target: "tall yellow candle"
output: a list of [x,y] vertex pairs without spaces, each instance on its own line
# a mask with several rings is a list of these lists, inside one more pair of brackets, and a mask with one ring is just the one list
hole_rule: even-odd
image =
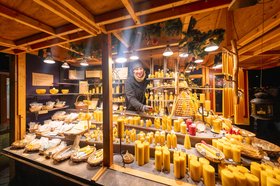
[[164,170],[169,172],[170,170],[170,154],[169,150],[163,150],[163,168]]
[[134,145],[135,149],[134,153],[135,157],[135,161],[138,161],[137,150],[138,144],[141,144],[141,141],[137,140],[135,142],[135,147]]
[[163,146],[165,142],[165,132],[163,130],[160,134],[160,144]]
[[226,145],[224,146],[223,147],[223,152],[225,156],[226,159],[231,159],[232,158],[232,154],[231,147]]
[[188,154],[188,167],[190,170],[190,162],[192,159],[197,160],[197,156],[196,156],[192,154]]
[[236,147],[232,147],[232,153],[233,161],[237,162],[237,163],[241,162],[241,153],[240,149],[239,149]]
[[180,157],[180,176],[181,178],[185,177],[186,171],[186,154],[184,153],[185,154],[181,154]]
[[247,185],[250,186],[259,186],[259,178],[256,176],[252,174],[246,173],[245,174],[247,182]]
[[200,164],[197,160],[193,159],[190,161],[190,175],[192,179],[192,180],[196,181],[200,181],[201,175],[200,168]]
[[240,165],[239,165],[235,167],[237,168],[237,170],[242,173],[244,174],[249,172],[249,170],[247,168]]
[[200,168],[201,175],[203,178],[203,165],[208,165],[211,163],[206,159],[201,157],[199,158]]
[[189,135],[187,133],[185,136],[184,142],[184,146],[186,149],[190,149],[191,148],[191,144]]
[[225,186],[235,186],[235,181],[233,173],[232,173],[228,170],[224,169],[221,171],[221,175],[222,185]]
[[200,96],[200,103],[204,103],[205,101],[205,94],[201,93]]
[[204,166],[203,164],[203,175],[204,185],[207,186],[215,186],[215,171],[214,167],[210,166],[212,165],[205,164]]
[[280,181],[276,179],[271,177],[267,177],[267,186],[280,186]]
[[161,144],[160,143],[160,135],[161,134],[157,133],[155,135],[155,145]]
[[171,134],[167,134],[167,146],[170,150],[172,142]]
[[217,148],[217,139],[212,139],[212,146]]
[[265,171],[261,171],[261,186],[266,186],[267,184],[267,172]]
[[217,141],[216,145],[218,149],[222,151],[223,153],[223,143],[219,141]]
[[246,180],[246,176],[240,172],[236,171],[237,172],[233,172],[234,178],[235,178],[235,182],[237,186],[244,186],[242,185],[246,186],[247,181]]
[[205,100],[205,109],[206,111],[210,111],[211,109],[211,101],[209,100]]
[[218,163],[218,177],[221,178],[221,171],[227,168],[225,164],[220,163],[219,165]]
[[180,127],[179,120],[174,120],[174,131],[176,132],[180,132]]
[[280,181],[280,174],[277,174],[276,177],[277,180]]
[[174,174],[175,178],[178,178],[179,179],[181,175],[180,172],[180,158],[181,157],[178,156],[174,157],[174,161],[173,159],[174,165]]
[[171,135],[172,143],[172,148],[177,148],[177,138],[176,134],[172,133]]
[[186,125],[183,121],[180,125],[180,130],[182,134],[186,134],[187,132]]
[[274,170],[270,169],[266,169],[267,175],[267,176],[271,177],[275,177],[275,174]]
[[168,117],[164,116],[162,118],[162,130],[166,130],[167,128],[167,118]]
[[149,118],[147,121],[146,119],[146,127],[151,127],[152,126],[152,122]]
[[167,119],[167,131],[171,131],[172,129],[172,119],[173,118],[169,117]]
[[155,169],[159,171],[161,171],[162,167],[162,151],[160,150],[156,150],[155,153]]
[[140,126],[143,127],[144,125],[144,120],[140,120]]
[[148,163],[150,159],[150,143],[146,141],[143,143],[144,147],[144,163]]
[[144,165],[144,145],[141,143],[140,142],[137,146],[137,154],[138,166],[140,166]]
[[124,136],[124,120],[122,119],[118,119],[117,122],[118,137],[119,138],[123,138]]
[[256,176],[261,180],[261,169],[259,165],[255,164],[252,164],[251,162],[250,169],[252,174]]

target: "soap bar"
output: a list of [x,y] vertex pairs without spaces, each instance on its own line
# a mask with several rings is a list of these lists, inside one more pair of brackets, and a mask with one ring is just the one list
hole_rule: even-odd
[[207,186],[215,186],[215,170],[213,166],[212,168],[212,166],[208,164],[204,164],[203,167],[203,175],[204,185]]

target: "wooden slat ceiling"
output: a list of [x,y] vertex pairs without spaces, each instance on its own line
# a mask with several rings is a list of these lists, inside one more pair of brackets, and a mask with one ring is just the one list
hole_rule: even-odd
[[[182,30],[186,31],[191,15],[198,21],[195,28],[206,32],[211,29],[222,28],[226,29],[225,39],[220,46],[230,48],[230,39],[235,38],[237,41],[239,50],[240,66],[248,69],[269,68],[279,65],[279,59],[280,43],[278,38],[280,35],[280,5],[279,0],[264,0],[253,6],[237,9],[233,11],[227,11],[232,0],[120,0],[18,0],[14,1],[8,0],[0,0],[0,52],[3,52],[15,54],[25,52],[36,53],[38,50],[51,47],[57,60],[63,61],[67,56],[67,50],[73,51],[68,43],[73,42],[85,41],[85,39],[97,36],[103,33],[112,33],[127,48],[129,47],[128,38],[124,36],[122,31],[127,29],[139,27],[176,18],[180,18],[184,25]],[[144,40],[137,49],[142,57],[147,59],[153,56],[159,58],[167,42],[176,46],[181,36],[171,38],[165,37],[159,39],[157,46],[149,46]],[[213,64],[213,57],[207,56],[203,65],[208,66]],[[172,47],[175,51],[178,47]],[[97,60],[93,60],[95,64]]]

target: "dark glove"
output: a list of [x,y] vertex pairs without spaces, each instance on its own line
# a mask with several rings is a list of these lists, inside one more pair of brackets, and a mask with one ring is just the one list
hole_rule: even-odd
[[152,107],[148,105],[144,105],[143,108],[142,112],[143,110],[143,112],[147,111],[152,110],[153,107]]

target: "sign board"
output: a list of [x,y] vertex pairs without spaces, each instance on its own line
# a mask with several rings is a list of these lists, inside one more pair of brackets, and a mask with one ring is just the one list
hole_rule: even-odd
[[88,82],[86,81],[79,81],[79,92],[80,94],[84,94],[88,93],[89,87],[88,86]]
[[123,67],[121,68],[115,68],[113,72],[114,81],[115,80],[122,80],[127,79],[128,75],[128,67]]
[[32,86],[53,86],[54,78],[55,77],[51,74],[37,73],[32,73]]
[[102,71],[100,70],[86,70],[86,78],[98,78],[102,79]]
[[85,75],[83,70],[69,70],[69,79],[74,80],[81,80],[85,79]]

